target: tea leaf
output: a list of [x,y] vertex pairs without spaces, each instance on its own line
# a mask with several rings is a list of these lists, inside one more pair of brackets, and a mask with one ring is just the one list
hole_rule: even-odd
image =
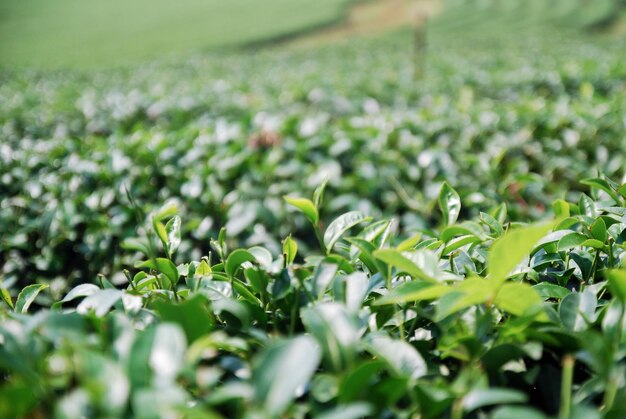
[[490,279],[495,282],[501,282],[505,281],[510,272],[530,253],[536,243],[552,229],[554,223],[544,223],[529,226],[513,230],[508,232],[494,243],[490,250],[488,262]]
[[34,284],[25,287],[18,295],[15,304],[14,311],[18,313],[26,313],[31,304],[34,302],[39,293],[49,286],[45,284]]

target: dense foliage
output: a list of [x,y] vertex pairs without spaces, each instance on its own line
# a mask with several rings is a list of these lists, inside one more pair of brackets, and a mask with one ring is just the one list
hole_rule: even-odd
[[414,81],[411,35],[407,29],[388,36],[307,50],[200,55],[178,62],[156,62],[135,68],[103,71],[3,71],[0,75],[0,379],[0,416],[115,417],[452,417],[623,417],[626,413],[626,271],[623,263],[626,216],[624,133],[626,129],[626,45],[622,39],[580,30],[602,23],[617,2],[599,1],[580,12],[577,0],[557,0],[546,10],[545,2],[534,0],[496,9],[460,1],[430,25],[426,76]]
[[3,418],[31,412],[53,412],[59,417],[166,417],[183,414],[193,417],[238,416],[267,417],[332,417],[391,416],[452,417],[489,412],[495,418],[524,418],[558,414],[562,417],[620,417],[626,414],[625,352],[626,348],[626,270],[620,268],[626,236],[625,188],[604,179],[588,180],[599,200],[583,194],[577,204],[554,201],[555,221],[530,225],[509,222],[504,203],[474,220],[458,222],[462,202],[454,189],[444,182],[437,199],[445,222],[438,228],[398,242],[394,220],[373,220],[357,211],[342,214],[322,229],[318,210],[324,196],[324,183],[316,190],[313,200],[289,196],[284,199],[302,212],[320,241],[320,255],[301,258],[296,241],[287,236],[278,257],[262,246],[230,250],[221,233],[207,258],[177,265],[172,259],[181,241],[181,219],[172,205],[160,209],[149,216],[139,237],[126,240],[126,248],[138,251],[133,277],[127,272],[128,284],[120,289],[101,276],[97,284],[79,284],[49,309],[28,315],[31,304],[47,285],[34,284],[23,289],[14,301],[5,289],[2,295],[10,310],[0,328],[0,366],[6,371],[0,405]]

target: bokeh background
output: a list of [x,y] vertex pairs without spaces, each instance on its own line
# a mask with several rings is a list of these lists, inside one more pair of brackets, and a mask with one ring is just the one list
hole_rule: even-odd
[[93,281],[98,273],[123,282],[122,268],[131,266],[137,255],[123,246],[124,240],[137,234],[138,222],[125,190],[129,190],[143,214],[174,201],[184,221],[180,260],[198,259],[210,251],[210,242],[224,226],[233,245],[262,245],[279,254],[280,240],[293,231],[304,253],[316,241],[305,220],[288,209],[282,197],[290,192],[307,197],[325,177],[330,181],[322,219],[357,209],[376,217],[396,217],[401,235],[434,227],[440,221],[435,202],[442,180],[447,180],[462,196],[464,216],[472,216],[507,201],[510,220],[530,220],[550,216],[552,201],[588,190],[579,180],[601,174],[622,181],[624,157],[626,56],[624,2],[616,0],[384,0],[360,1],[336,0],[125,0],[16,0],[0,2],[0,260],[5,286],[43,281],[59,296],[72,284]]

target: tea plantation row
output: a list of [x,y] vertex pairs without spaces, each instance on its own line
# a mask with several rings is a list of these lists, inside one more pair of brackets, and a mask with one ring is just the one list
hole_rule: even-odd
[[578,2],[561,0],[548,7],[537,1],[514,3],[510,11],[459,4],[430,23],[426,76],[414,81],[411,33],[407,29],[387,36],[306,50],[266,50],[251,54],[210,54],[115,71],[3,71],[0,75],[0,291],[0,417],[364,417],[623,417],[626,413],[626,271],[623,266],[625,230],[626,45],[622,39],[580,30],[606,17],[604,2],[593,3],[597,15],[575,13]]
[[360,417],[447,417],[540,418],[558,414],[562,418],[620,417],[626,413],[625,353],[626,343],[626,271],[623,267],[626,233],[626,187],[595,179],[589,182],[602,199],[594,200],[583,194],[577,204],[557,199],[553,205],[557,220],[529,225],[510,222],[504,203],[472,220],[460,221],[461,203],[458,193],[444,182],[437,200],[445,222],[440,228],[399,241],[394,220],[373,220],[357,211],[342,214],[323,229],[319,219],[319,206],[324,200],[324,183],[315,192],[313,199],[290,197],[284,199],[303,213],[320,239],[319,250],[303,259],[296,242],[288,235],[278,256],[261,246],[230,249],[222,234],[211,243],[214,250],[200,260],[177,264],[172,261],[181,242],[181,219],[172,205],[159,209],[146,220],[144,234],[126,241],[126,248],[140,252],[127,284],[117,287],[104,277],[75,287],[49,309],[27,314],[37,296],[48,291],[46,284],[27,285],[14,300],[6,289],[2,296],[11,312],[6,312],[1,328],[0,364],[5,378],[0,396],[0,410],[4,417],[53,414],[57,417]]
[[198,258],[208,251],[208,240],[226,225],[229,237],[248,245],[264,244],[277,253],[280,238],[296,230],[303,246],[312,243],[302,222],[289,217],[281,196],[294,191],[307,192],[328,176],[333,197],[324,210],[329,217],[356,208],[373,216],[398,215],[403,234],[432,226],[439,218],[432,210],[440,183],[445,179],[459,190],[469,216],[505,200],[515,221],[545,217],[553,198],[575,195],[582,187],[579,180],[602,173],[619,180],[623,173],[625,86],[626,70],[623,41],[533,38],[521,40],[515,50],[454,47],[450,42],[433,43],[428,76],[422,85],[413,83],[408,32],[382,40],[365,41],[309,52],[262,53],[246,56],[197,58],[183,65],[152,64],[132,72],[96,73],[5,73],[0,88],[2,107],[1,183],[2,187],[0,259],[6,283],[56,280],[59,292],[98,273],[112,275],[131,260],[120,247],[122,240],[134,233],[137,224],[126,197],[126,188],[147,211],[169,200],[177,201],[184,220],[180,256]]

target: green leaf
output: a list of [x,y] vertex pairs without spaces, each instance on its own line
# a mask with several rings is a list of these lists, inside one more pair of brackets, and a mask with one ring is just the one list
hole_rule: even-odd
[[153,218],[153,227],[155,232],[159,238],[165,248],[167,249],[167,231],[164,225],[160,221],[155,218],[154,220]]
[[584,241],[581,245],[583,247],[590,247],[596,249],[603,249],[605,244],[601,241],[594,239],[589,239]]
[[315,226],[317,226],[319,219],[319,214],[317,209],[314,203],[309,200],[305,198],[294,198],[286,196],[284,198],[287,203],[293,206],[302,212],[309,221]]
[[[212,301],[212,309],[215,314],[222,317],[222,320],[227,320],[227,323],[241,332],[246,332],[250,325],[250,311],[247,305],[241,301],[230,298],[223,298]],[[223,313],[228,313],[231,318],[225,319]]]
[[500,222],[500,224],[505,224],[508,213],[507,207],[506,203],[502,202],[496,207],[491,210],[490,210],[489,214],[494,218]]
[[368,395],[368,391],[372,382],[378,377],[384,374],[387,363],[377,359],[366,361],[357,366],[344,374],[343,379],[339,387],[339,402],[345,403],[362,399]]
[[392,228],[392,224],[391,220],[380,220],[372,223],[364,227],[358,235],[358,237],[375,245],[382,247],[390,236]]
[[500,309],[516,316],[521,316],[528,312],[531,308],[539,307],[543,304],[543,300],[536,290],[532,288],[529,284],[523,283],[506,283],[499,290],[493,303]]
[[493,299],[495,291],[493,282],[480,277],[471,277],[458,283],[454,286],[450,287],[449,291],[440,298],[438,302],[436,320],[439,321],[457,312],[478,304],[482,304]]
[[610,290],[613,296],[620,300],[622,303],[626,303],[626,270],[618,269],[613,269],[605,271],[608,282]]
[[14,311],[18,313],[26,313],[28,309],[42,290],[48,288],[48,284],[33,284],[23,288],[21,292],[18,295],[15,305]]
[[413,280],[402,284],[393,289],[392,291],[375,301],[374,305],[400,304],[402,303],[426,300],[431,300],[436,299],[454,290],[452,287],[445,285],[434,285],[430,282],[420,281]]
[[605,179],[597,178],[591,178],[589,179],[580,180],[582,184],[590,186],[593,188],[599,189],[607,193],[616,203],[620,203],[620,198],[618,194]]
[[[169,382],[172,380],[168,380],[160,387],[154,387],[142,388],[133,392],[131,405],[133,412],[138,412],[136,417],[139,419],[148,419],[168,417],[183,417],[179,411],[188,403],[188,395],[183,391],[181,387]],[[192,415],[185,415],[184,418],[192,418]]]
[[542,282],[532,287],[542,298],[547,299],[551,298],[554,299],[561,299],[570,294],[571,291],[564,287],[546,282]]
[[617,191],[622,197],[626,199],[626,182],[619,187]]
[[529,255],[535,244],[550,231],[554,223],[541,223],[509,231],[492,245],[488,258],[488,267],[490,275],[490,279],[495,282],[501,282],[505,281],[510,272],[521,262],[524,257]]
[[148,243],[145,242],[145,239],[132,238],[128,238],[123,241],[121,245],[122,249],[128,250],[132,250],[137,251],[142,253],[149,258],[151,252]]
[[204,260],[202,260],[198,265],[195,270],[194,277],[208,277],[212,272],[212,270],[208,263]]
[[340,216],[331,222],[324,234],[323,241],[327,252],[331,252],[333,247],[343,234],[351,228],[363,222],[367,222],[371,220],[371,218],[366,216],[358,211],[351,211]]
[[253,255],[257,263],[263,268],[268,269],[273,262],[273,258],[271,252],[265,248],[260,246],[254,246],[247,249],[249,253]]
[[363,343],[366,350],[378,358],[384,361],[390,366],[393,373],[399,376],[415,380],[423,376],[427,373],[427,367],[426,363],[418,351],[408,343],[400,340],[395,340],[384,334],[372,334],[367,336]]
[[481,407],[493,405],[499,405],[511,403],[525,403],[527,400],[527,396],[521,392],[504,388],[495,388],[493,387],[488,389],[475,389],[469,392],[463,399],[463,407],[466,412],[472,411]]
[[312,282],[312,286],[314,294],[320,299],[321,299],[323,295],[335,277],[338,269],[338,267],[336,264],[326,263],[320,263],[316,268],[313,275]]
[[176,216],[169,220],[165,227],[165,230],[167,234],[167,251],[170,259],[180,245],[181,241],[181,226],[182,222],[180,216]]
[[152,263],[152,259],[146,262],[150,264],[148,265],[143,264],[139,267],[150,267],[164,274],[170,281],[175,286],[178,282],[179,278],[179,274],[176,266],[171,260],[164,258],[155,258],[156,266]]
[[567,251],[580,246],[588,239],[588,237],[579,233],[573,232],[564,236],[558,241],[557,246],[557,251]]
[[309,336],[300,336],[291,340],[277,342],[268,346],[257,358],[254,363],[252,381],[254,389],[254,400],[260,405],[264,407],[266,413],[271,417],[277,417],[281,415],[297,395],[297,390],[307,384],[310,380],[318,366],[321,359],[321,350],[315,339]]
[[626,330],[626,311],[624,311],[624,303],[618,296],[617,298],[612,299],[604,311],[604,314],[602,320],[602,330],[604,334],[608,339],[608,340],[616,343],[620,340],[625,343],[626,337],[623,332]]
[[548,417],[539,411],[535,409],[529,407],[523,406],[503,406],[496,409],[491,416],[491,419],[548,419]]
[[422,233],[420,232],[408,238],[400,243],[396,248],[397,250],[402,251],[406,251],[413,250],[416,245],[418,244],[422,237]]
[[5,303],[12,309],[14,309],[14,305],[10,294],[8,290],[5,288],[0,288],[0,296]]
[[268,275],[263,271],[257,270],[254,268],[248,268],[244,270],[244,275],[256,293],[263,295],[267,292],[267,286],[269,282]]
[[317,419],[358,419],[371,416],[374,412],[373,408],[369,403],[363,402],[359,402],[346,405],[340,405],[330,410],[317,415],[316,416]]
[[548,234],[541,239],[536,245],[531,252],[531,255],[535,255],[539,250],[548,248],[552,245],[558,242],[563,237],[573,233],[571,230],[562,230],[556,229],[556,230]]
[[173,384],[184,364],[184,360],[187,344],[184,333],[177,324],[169,323],[162,323],[157,326],[149,359],[149,363],[155,376],[156,381],[162,386],[165,386]]
[[580,213],[589,217],[596,217],[596,206],[594,201],[584,193],[580,195],[579,201],[579,205],[578,203]]
[[160,221],[174,216],[178,213],[178,209],[177,205],[173,202],[169,202],[162,206],[159,210],[154,213],[154,219]]
[[552,206],[554,214],[555,217],[560,219],[561,218],[565,218],[570,217],[570,206],[567,201],[560,199],[558,199],[553,202]]
[[449,255],[452,252],[464,246],[481,241],[481,239],[473,235],[467,235],[463,236],[460,236],[453,239],[448,242],[447,243],[442,252],[442,255],[445,256]]
[[593,322],[596,316],[597,298],[594,293],[586,289],[583,293],[574,292],[564,298],[559,305],[559,315],[564,326],[572,331],[579,332],[586,330],[589,326],[589,322]]
[[215,322],[213,315],[209,310],[206,299],[200,295],[196,295],[193,297],[180,303],[173,303],[162,301],[155,301],[152,307],[159,316],[162,321],[175,323],[179,325],[183,330],[189,343],[208,333],[214,328]]
[[314,191],[313,196],[313,201],[315,208],[319,209],[322,204],[325,190],[328,183],[328,178],[325,178],[316,188]]
[[246,250],[242,249],[237,249],[230,254],[227,259],[225,265],[225,270],[226,274],[230,277],[234,277],[237,270],[243,263],[248,262],[256,262],[256,259],[253,254]]
[[490,215],[486,213],[482,212],[481,211],[480,216],[481,220],[487,225],[488,225],[492,232],[494,233],[495,237],[500,237],[503,233],[504,235],[504,230],[500,222]]
[[608,237],[607,228],[606,224],[600,216],[591,226],[590,228],[593,238],[601,242],[601,243],[605,243]]
[[347,309],[352,313],[356,313],[361,307],[368,293],[369,282],[369,278],[364,272],[355,272],[345,277],[346,288],[345,289],[345,300]]
[[76,359],[77,369],[86,377],[88,377],[88,383],[103,389],[108,388],[112,388],[116,390],[104,392],[100,401],[100,408],[102,412],[106,412],[113,416],[119,416],[125,408],[130,394],[130,384],[125,372],[124,368],[121,364],[106,356],[97,352],[82,349]]
[[374,258],[373,253],[376,249],[375,245],[363,239],[355,237],[349,237],[345,239],[356,248],[355,250],[358,257],[364,264],[370,272],[374,273],[378,272],[385,273],[386,271],[386,265],[379,260]]
[[425,255],[424,251],[417,251],[410,253],[413,256],[409,259],[409,252],[400,252],[394,249],[382,249],[375,251],[373,255],[378,259],[393,267],[397,268],[400,272],[404,272],[414,278],[430,282],[439,282],[434,278],[433,278],[423,271],[424,270],[413,261],[415,260],[424,260],[428,258],[424,257],[414,257],[417,255]]
[[463,223],[450,226],[446,228],[442,231],[440,235],[440,239],[445,242],[449,241],[456,236],[465,235],[472,235],[482,240],[486,240],[489,238],[485,232],[482,226],[475,222],[469,221]]
[[438,204],[443,216],[443,224],[448,226],[455,223],[460,213],[461,207],[461,201],[457,192],[445,181],[444,181],[440,190],[438,200]]
[[114,289],[103,289],[83,299],[76,309],[79,314],[85,315],[92,311],[98,317],[102,317],[106,315],[113,306],[115,304],[122,298],[122,291]]
[[76,298],[82,297],[86,297],[94,294],[101,290],[99,287],[93,284],[81,284],[71,289],[68,293],[60,302],[62,303],[70,301]]
[[360,336],[358,324],[347,311],[343,305],[333,302],[323,303],[313,307],[305,308],[301,311],[301,319],[307,331],[313,335],[321,346],[324,353],[324,358],[335,372],[340,372],[353,362],[357,353],[357,346]]
[[298,247],[296,242],[292,238],[290,234],[283,242],[283,253],[285,257],[285,263],[290,266],[294,261],[297,254]]

